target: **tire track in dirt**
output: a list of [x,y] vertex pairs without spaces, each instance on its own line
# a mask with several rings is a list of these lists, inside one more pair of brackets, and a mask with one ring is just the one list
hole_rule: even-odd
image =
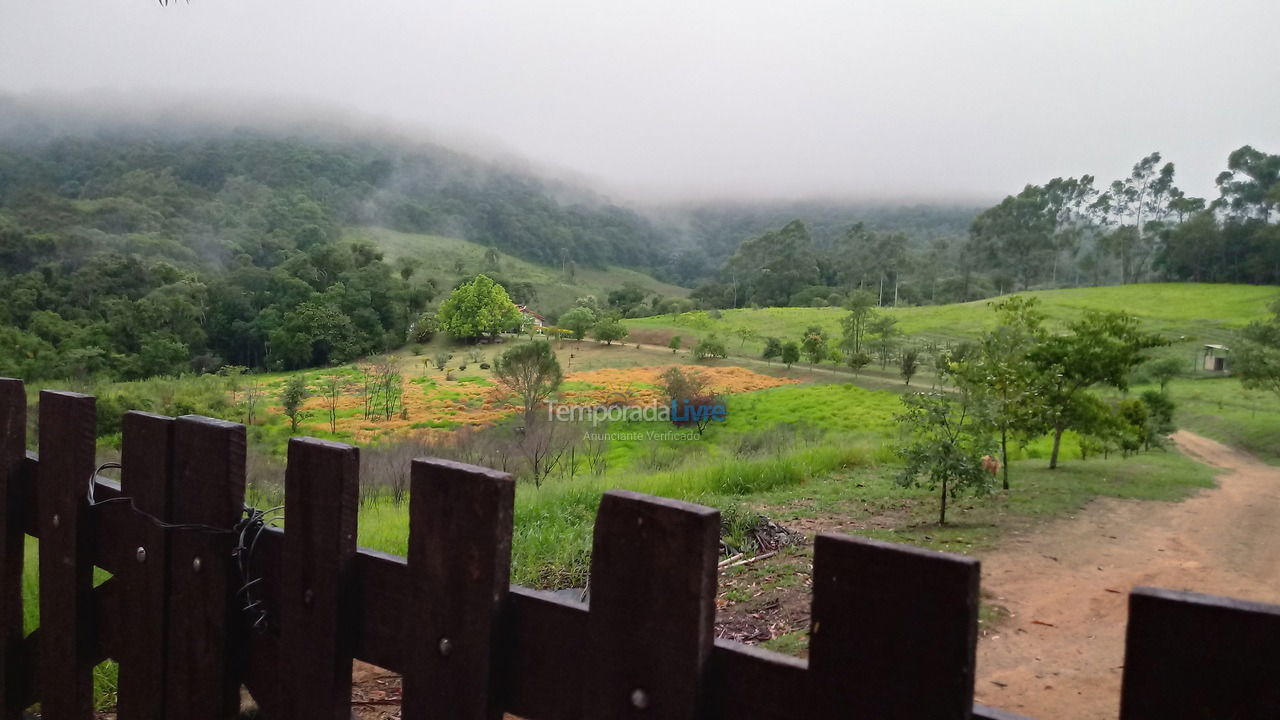
[[1216,487],[1178,503],[1097,498],[1079,513],[1006,538],[1001,549],[984,555],[982,586],[989,599],[1013,613],[979,641],[976,695],[981,703],[1038,718],[1112,719],[1118,716],[1128,592],[1141,584],[1280,604],[1280,468],[1267,465],[1251,455],[1183,430],[1173,436],[1178,447],[1191,458],[1223,470]]

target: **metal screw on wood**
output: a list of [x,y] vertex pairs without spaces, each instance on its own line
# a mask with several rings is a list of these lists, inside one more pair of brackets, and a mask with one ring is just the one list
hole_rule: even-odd
[[197,556],[193,559],[192,566],[194,572],[199,573],[202,567],[202,563],[201,558]]
[[138,563],[145,563],[147,555],[147,553],[144,547],[138,547],[136,551],[136,559]]
[[442,656],[447,656],[451,654],[452,648],[452,643],[450,639],[446,637],[440,639],[438,646],[438,650]]
[[636,709],[645,710],[649,705],[649,698],[646,692],[642,689],[636,688],[631,694],[631,703]]

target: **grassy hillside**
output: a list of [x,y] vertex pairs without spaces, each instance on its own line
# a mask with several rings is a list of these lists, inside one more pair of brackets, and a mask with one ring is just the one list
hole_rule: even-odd
[[[1064,322],[1087,310],[1124,310],[1141,318],[1149,328],[1166,334],[1174,341],[1189,344],[1228,341],[1232,331],[1268,315],[1267,304],[1280,296],[1280,288],[1267,286],[1181,283],[1166,283],[1026,292],[1019,295],[1039,298],[1051,324]],[[739,327],[750,327],[765,337],[796,338],[808,327],[817,324],[838,337],[843,308],[765,308],[722,311],[722,319],[701,323],[694,318],[663,316],[626,321],[630,328],[680,334],[687,339],[715,331],[725,334]],[[899,330],[922,339],[946,341],[973,338],[996,322],[987,300],[959,304],[883,309],[899,319]],[[746,344],[745,351],[759,348],[759,342]],[[731,353],[739,349],[739,342],[729,342]]]
[[[590,294],[603,301],[609,292],[631,282],[665,296],[688,296],[688,289],[661,282],[641,272],[616,266],[603,270],[578,266],[572,281],[567,280],[558,267],[538,265],[501,252],[497,274],[514,281],[525,281],[533,284],[537,292],[537,301],[531,305],[540,312],[559,312],[571,306],[576,298]],[[460,278],[488,269],[484,257],[487,248],[480,244],[452,237],[406,233],[380,228],[351,228],[346,231],[349,237],[371,240],[384,251],[387,261],[394,264],[402,258],[412,258],[422,263],[417,274],[433,279],[441,290],[451,288]],[[464,272],[458,274],[459,261]]]

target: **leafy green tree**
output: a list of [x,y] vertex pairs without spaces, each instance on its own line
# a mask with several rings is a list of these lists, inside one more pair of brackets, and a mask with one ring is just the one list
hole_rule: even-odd
[[457,287],[441,305],[438,313],[439,327],[455,337],[472,340],[485,335],[493,335],[517,327],[520,321],[520,314],[505,289],[483,274],[479,274],[472,280]]
[[309,412],[303,409],[303,405],[310,395],[305,376],[300,374],[289,377],[279,398],[283,413],[289,418],[291,435],[297,433],[299,423],[308,417]]
[[668,347],[671,349],[673,354],[677,353],[681,349],[682,340],[681,336],[675,335],[677,336],[672,336],[668,343]]
[[826,358],[827,342],[825,331],[819,326],[810,326],[806,330],[801,340],[800,346],[803,353],[810,363],[811,367]]
[[726,272],[731,285],[735,290],[732,302],[735,306],[752,303],[764,306],[786,306],[791,296],[802,287],[815,284],[819,277],[818,262],[808,230],[802,222],[796,219],[782,228],[742,242],[738,250],[728,262]]
[[518,345],[507,350],[494,360],[493,369],[494,375],[502,385],[521,398],[523,405],[523,417],[527,428],[534,422],[533,414],[540,403],[546,400],[560,385],[563,380],[561,367],[549,343],[543,340]]
[[794,341],[787,341],[781,345],[780,359],[789,370],[792,365],[800,359],[800,345]]
[[438,321],[435,312],[428,311],[420,314],[416,320],[409,326],[408,335],[410,341],[418,343],[427,343],[433,338],[438,329]]
[[758,332],[750,327],[743,326],[736,328],[733,332],[740,340],[740,350],[744,348],[747,341],[757,339],[759,336]]
[[1274,317],[1264,321],[1255,321],[1241,331],[1232,362],[1234,371],[1241,379],[1246,388],[1269,391],[1280,397],[1280,301],[1276,301],[1271,307]]
[[559,319],[559,324],[567,330],[576,341],[581,341],[596,323],[596,314],[588,308],[579,306],[565,312]]
[[871,293],[864,291],[858,291],[850,295],[847,305],[849,312],[842,320],[842,328],[843,334],[841,346],[844,351],[849,354],[861,353],[869,325],[876,314],[874,307],[876,300]]
[[769,337],[765,339],[764,348],[762,352],[762,358],[769,362],[782,356],[782,343],[779,338],[773,337]]
[[886,369],[890,359],[897,346],[899,336],[901,332],[897,327],[897,318],[886,315],[879,315],[872,320],[868,328],[868,333],[871,337],[871,344],[877,353],[882,370]]
[[958,352],[943,365],[943,374],[952,378],[977,400],[990,406],[988,416],[999,436],[1003,489],[1010,490],[1008,446],[1010,436],[1029,438],[1045,432],[1045,408],[1041,400],[1045,393],[1046,378],[1030,358],[1031,351],[1046,335],[1038,299],[1015,296],[991,305],[999,318],[996,328],[984,334],[978,343]]
[[917,372],[919,368],[919,351],[913,348],[909,348],[900,355],[899,362],[899,374],[904,380],[904,384],[909,385],[912,378]]
[[908,430],[910,439],[896,451],[906,464],[898,477],[898,483],[906,487],[922,486],[939,492],[939,526],[946,523],[947,500],[966,492],[981,496],[989,492],[994,480],[990,464],[984,461],[994,450],[994,442],[985,428],[980,405],[962,392],[953,398],[939,393],[920,393],[904,396],[902,400],[906,408],[897,418]]
[[624,339],[629,335],[629,331],[617,317],[606,317],[594,325],[592,329],[592,335],[596,340],[605,342],[607,346],[610,345],[615,341],[619,341]]
[[1084,411],[1083,404],[1089,400],[1089,388],[1098,385],[1106,385],[1123,390],[1127,388],[1130,371],[1147,360],[1146,350],[1168,344],[1161,336],[1143,331],[1137,319],[1123,312],[1103,313],[1088,310],[1082,318],[1069,324],[1067,333],[1046,336],[1029,351],[1029,358],[1035,369],[1045,381],[1043,388],[1046,421],[1053,431],[1054,442],[1049,467],[1057,468],[1062,434],[1069,428],[1088,433],[1088,423],[1094,415]]
[[1183,373],[1187,364],[1180,358],[1169,354],[1151,361],[1148,366],[1151,377],[1158,382],[1161,394],[1166,391],[1168,383]]
[[695,347],[693,351],[694,356],[700,360],[712,358],[727,358],[728,354],[726,344],[714,333],[711,334],[701,339]]
[[848,365],[855,375],[859,374],[865,367],[871,363],[872,357],[867,353],[863,351],[851,351],[846,354],[844,359],[846,365]]

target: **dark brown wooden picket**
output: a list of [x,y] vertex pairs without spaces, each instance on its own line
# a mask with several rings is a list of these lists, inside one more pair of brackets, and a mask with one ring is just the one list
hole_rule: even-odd
[[[244,523],[245,428],[214,419],[129,413],[123,420],[121,483],[94,476],[94,400],[71,393],[43,392],[39,398],[39,454],[26,452],[27,396],[22,382],[0,378],[0,720],[16,720],[36,702],[48,720],[92,718],[91,668],[109,658],[120,664],[118,713],[121,720],[227,720],[237,713],[241,686],[247,687],[268,718],[345,720],[350,714],[352,660],[369,662],[404,675],[403,717],[497,720],[505,711],[531,720],[864,718],[1016,720],[1016,715],[972,704],[980,564],[969,558],[844,536],[821,535],[816,539],[810,659],[804,660],[713,638],[719,515],[714,509],[620,491],[603,495],[595,531],[590,605],[509,584],[515,487],[507,474],[442,460],[418,459],[412,466],[407,559],[356,548],[359,450],[336,443],[297,438],[289,444],[284,528]],[[1280,717],[1280,607],[1139,588],[1132,594],[1121,708],[1124,720]],[[24,636],[22,624],[24,537],[39,541],[40,629]],[[94,588],[94,567],[113,576]]]

